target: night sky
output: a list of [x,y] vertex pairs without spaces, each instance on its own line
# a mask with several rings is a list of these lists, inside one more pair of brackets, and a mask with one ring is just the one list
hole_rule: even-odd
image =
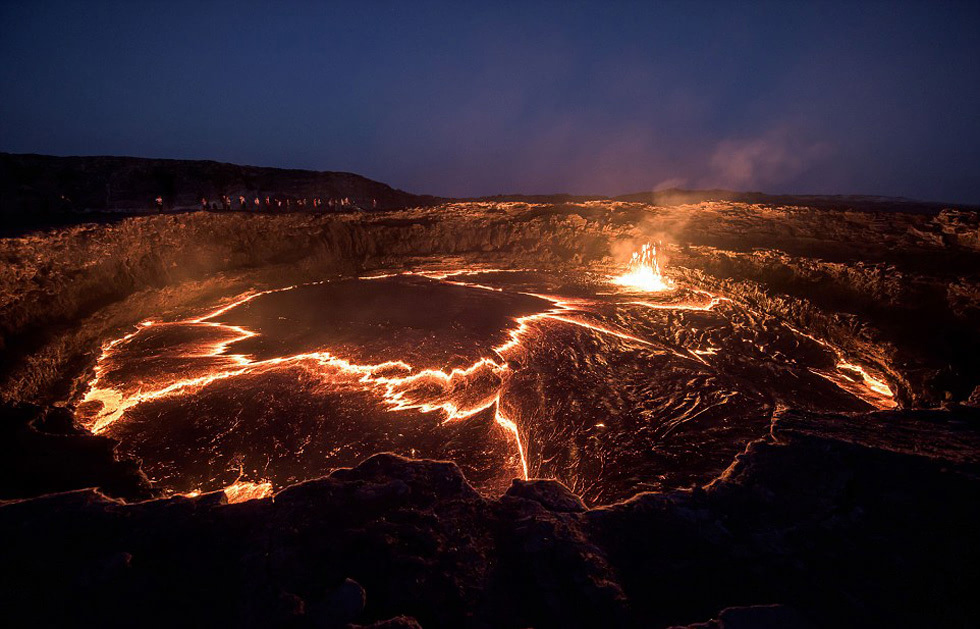
[[725,188],[783,193],[872,194],[980,204],[980,2],[859,3],[631,2],[560,3],[380,2],[44,2],[0,0],[0,151],[66,155],[123,155],[215,160],[255,165],[353,171],[412,192],[452,196],[556,192],[616,194],[666,187]]

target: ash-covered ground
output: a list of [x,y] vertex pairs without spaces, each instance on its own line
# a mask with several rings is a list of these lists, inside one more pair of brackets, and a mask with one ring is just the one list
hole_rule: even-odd
[[[406,616],[390,626],[667,626],[716,620],[709,626],[976,625],[967,584],[975,577],[980,360],[980,223],[975,212],[960,210],[854,209],[718,202],[667,206],[589,200],[581,203],[461,203],[378,214],[193,214],[148,216],[0,240],[4,421],[1,524],[6,553],[3,604],[13,618],[39,623],[86,619],[106,625],[197,623],[273,626],[342,626]],[[670,290],[652,293],[625,289],[609,280],[625,271],[630,252],[659,241]]]

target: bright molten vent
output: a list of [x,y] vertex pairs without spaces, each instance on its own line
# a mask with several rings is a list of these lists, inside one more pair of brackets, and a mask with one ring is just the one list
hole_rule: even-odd
[[621,275],[613,277],[611,281],[615,284],[634,290],[645,292],[661,292],[675,289],[675,284],[663,274],[657,245],[648,243],[643,245],[639,251],[633,253],[626,272]]

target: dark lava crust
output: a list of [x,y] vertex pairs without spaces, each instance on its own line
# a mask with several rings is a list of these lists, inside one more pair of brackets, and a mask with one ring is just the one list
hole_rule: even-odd
[[980,412],[964,406],[954,411],[888,411],[848,417],[785,412],[775,417],[769,437],[752,443],[721,477],[702,489],[642,495],[621,504],[590,510],[556,481],[517,481],[500,500],[484,499],[468,484],[454,463],[410,460],[387,454],[375,455],[358,466],[285,489],[273,498],[228,505],[223,493],[125,504],[88,489],[5,503],[0,509],[4,565],[0,602],[8,626],[169,626],[342,627],[352,624],[393,627],[557,627],[663,627],[708,621],[703,627],[935,626],[970,627],[980,622],[973,596],[980,556],[975,529],[980,513]]

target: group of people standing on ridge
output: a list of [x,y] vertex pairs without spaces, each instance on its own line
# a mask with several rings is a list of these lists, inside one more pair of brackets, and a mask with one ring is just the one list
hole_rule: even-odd
[[[307,198],[280,197],[276,196],[255,197],[238,195],[237,210],[245,212],[268,212],[312,209],[320,211],[333,210],[340,210],[359,207],[353,203],[349,197],[323,199],[319,197]],[[200,201],[200,210],[225,211],[233,211],[233,199],[227,195],[222,195],[219,200],[209,202],[208,198],[201,196]],[[155,207],[160,213],[166,208],[163,196],[157,196],[155,200]],[[377,199],[371,199],[371,209],[377,209]]]

